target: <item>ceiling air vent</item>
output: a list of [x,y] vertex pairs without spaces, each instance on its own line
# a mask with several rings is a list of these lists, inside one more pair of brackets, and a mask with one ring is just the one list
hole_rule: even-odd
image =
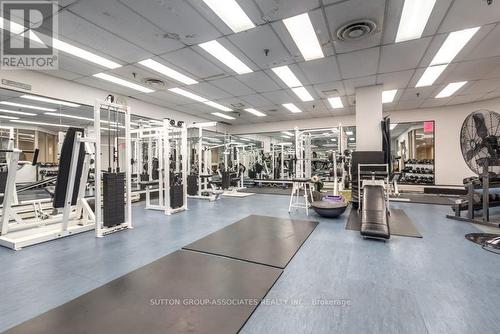
[[367,19],[363,19],[361,20],[355,21],[344,25],[337,30],[337,36],[339,40],[346,41],[358,40],[363,38],[371,34],[376,30],[377,26],[375,22],[371,20]]
[[145,85],[149,88],[156,90],[162,89],[166,86],[165,82],[159,79],[153,78],[145,78],[143,81]]

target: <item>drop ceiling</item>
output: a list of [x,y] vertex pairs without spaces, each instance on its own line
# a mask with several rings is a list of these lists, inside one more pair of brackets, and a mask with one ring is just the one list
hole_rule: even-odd
[[[354,113],[353,98],[356,87],[377,84],[383,84],[385,89],[399,89],[394,102],[384,105],[385,110],[400,110],[466,103],[500,96],[500,1],[494,1],[490,7],[482,0],[438,0],[420,39],[394,44],[403,4],[401,0],[236,0],[257,27],[234,34],[202,0],[164,0],[148,1],[126,0],[60,0],[61,9],[58,16],[60,39],[120,63],[122,67],[112,70],[60,53],[60,70],[44,72],[47,74],[124,95],[211,120],[222,120],[210,114],[219,110],[172,93],[167,89],[184,86],[136,63],[149,57],[200,82],[184,88],[234,110],[231,114],[237,119],[226,122],[233,124],[242,124],[294,120],[350,114]],[[481,25],[479,31],[431,87],[415,88],[416,83],[450,32]],[[281,19],[308,12],[326,58],[304,61]],[[237,56],[255,72],[238,75],[197,45],[214,39],[218,41]],[[341,41],[336,38],[336,30],[349,21],[366,18],[377,22],[377,31],[361,41]],[[100,80],[91,75],[103,72],[140,84],[147,78],[160,78],[166,83],[164,88],[153,93],[144,94]],[[313,97],[314,102],[303,102],[269,69],[287,64]],[[435,100],[435,96],[446,84],[457,81],[470,81],[466,86],[450,98]],[[341,109],[332,109],[326,99],[332,95],[341,96],[345,107]],[[283,107],[282,103],[295,103],[303,113],[292,114]],[[245,108],[254,108],[267,114],[267,117],[256,117],[244,111]]]

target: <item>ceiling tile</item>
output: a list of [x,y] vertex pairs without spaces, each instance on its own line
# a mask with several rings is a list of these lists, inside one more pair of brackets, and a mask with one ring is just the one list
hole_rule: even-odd
[[243,96],[248,95],[255,94],[255,91],[254,91],[233,77],[226,77],[228,78],[219,79],[210,81],[210,83],[227,92],[234,96]]
[[272,92],[262,93],[263,96],[274,104],[279,104],[279,105],[287,103],[293,103],[291,102],[295,100],[294,99],[291,94],[293,94],[291,91],[287,90],[282,90],[280,91],[276,91]]
[[377,75],[377,84],[384,84],[384,90],[399,89],[406,88],[415,71],[413,70],[408,70],[404,71],[380,74]]
[[405,70],[418,67],[421,60],[431,40],[430,36],[429,38],[423,38],[396,44],[387,45],[381,47],[381,58],[378,73],[384,73]]
[[237,76],[236,78],[243,82],[247,86],[253,89],[257,92],[264,92],[278,90],[282,87],[277,84],[263,71],[258,71]]
[[408,100],[417,101],[424,101],[432,96],[433,98],[433,95],[436,91],[438,87],[436,86],[428,86],[430,87],[413,88],[409,88],[405,89],[399,100],[402,101],[410,101]]
[[452,97],[449,103],[447,104],[451,105],[454,105],[468,103],[474,102],[479,100],[486,94],[469,94],[467,95],[461,95]]
[[74,3],[68,10],[71,12],[81,16],[99,26],[122,36],[126,36],[126,40],[131,42],[155,54],[159,54],[181,48],[184,45],[176,39],[170,36],[124,5],[117,1],[113,0],[104,1],[100,0],[87,0]]
[[159,27],[174,40],[178,40],[188,45],[196,44],[218,38],[222,35],[192,7],[186,0],[154,1],[119,0],[133,10],[149,20]]
[[211,100],[231,97],[231,94],[228,93],[220,89],[212,84],[208,82],[203,82],[201,83],[196,84],[192,85],[189,85],[187,88],[195,93],[200,95],[206,98]]
[[469,83],[466,87],[462,90],[464,95],[469,95],[480,94],[484,95],[488,93],[492,92],[498,89],[500,89],[500,78],[495,79],[481,80]]
[[344,86],[342,82],[340,81],[335,81],[337,82],[332,82],[320,84],[317,84],[313,85],[313,87],[317,94],[320,98],[328,98],[334,96],[341,96],[345,95]]
[[109,58],[120,60],[127,63],[136,62],[146,58],[151,53],[123,39],[115,34],[109,32],[68,11],[63,11],[58,16],[58,25],[59,36],[63,36],[67,38],[69,43],[79,46],[87,50],[103,56]]
[[500,56],[500,24],[497,24],[495,28],[490,31],[488,35],[477,44],[468,54],[463,57],[466,60],[470,60],[474,59],[491,57]]
[[338,29],[344,25],[360,19],[365,18],[372,20],[377,24],[377,30],[372,34],[359,40],[347,41],[335,40],[334,46],[337,53],[345,53],[357,50],[378,46],[381,42],[382,32],[381,28],[384,24],[385,0],[351,0],[346,1],[326,7],[325,11],[328,23],[332,36],[336,36]]
[[197,78],[201,80],[206,80],[211,78],[226,75],[222,69],[206,59],[192,49],[190,48],[184,48],[179,50],[165,54],[161,55],[161,59],[162,58],[184,70],[187,73],[191,73]]
[[470,61],[458,63],[453,64],[449,66],[449,72],[442,74],[446,82],[468,81],[477,80],[484,78],[495,68],[500,67],[500,57],[495,57],[497,58],[492,58],[481,60]]
[[263,96],[260,94],[253,94],[255,95],[250,95],[242,97],[240,98],[243,100],[254,107],[270,106],[274,104],[268,100]]
[[485,1],[480,1],[472,2],[469,0],[455,0],[453,4],[440,27],[439,32],[448,32],[494,23],[499,21],[500,6],[500,2],[494,1],[488,6]]
[[359,77],[363,77],[377,73],[377,69],[379,57],[379,53],[380,47],[357,51],[346,54],[341,54],[337,56],[340,67],[340,71],[343,78],[347,79]]
[[423,98],[422,100],[408,100],[404,101],[400,100],[397,105],[396,109],[401,110],[407,110],[416,109],[424,102]]
[[[272,67],[291,61],[291,56],[287,49],[283,45],[269,24],[246,31],[243,33],[234,34],[228,37],[243,53],[262,69],[266,69]],[[266,56],[265,49],[269,50]]]
[[348,95],[354,95],[355,93],[356,88],[369,86],[377,84],[376,83],[376,77],[374,74],[373,76],[369,76],[360,78],[345,80],[343,81],[345,88],[345,93]]
[[340,80],[340,75],[338,71],[338,67],[335,56],[331,56],[326,58],[318,59],[306,62],[299,63],[298,65],[304,73],[305,76],[311,84],[316,84],[334,81]]
[[263,18],[267,21],[272,21],[290,17],[318,8],[320,4],[320,0],[289,0],[283,1],[255,0],[258,5],[263,13]]

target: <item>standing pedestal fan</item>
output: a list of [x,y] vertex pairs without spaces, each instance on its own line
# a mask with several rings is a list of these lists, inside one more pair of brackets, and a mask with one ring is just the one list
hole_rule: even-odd
[[[480,110],[470,114],[464,121],[460,134],[461,151],[466,163],[472,171],[484,180],[494,180],[498,181],[500,174],[500,148],[499,144],[500,130],[500,114],[489,110]],[[481,233],[472,233],[465,236],[470,241],[480,244],[484,249],[495,253],[500,254],[500,235]],[[484,191],[489,191],[487,185]]]

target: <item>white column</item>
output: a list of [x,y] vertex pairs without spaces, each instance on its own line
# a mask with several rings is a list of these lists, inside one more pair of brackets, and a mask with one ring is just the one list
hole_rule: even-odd
[[366,87],[356,88],[356,151],[382,151],[382,139],[381,122],[383,118],[382,95],[383,86],[379,85]]

